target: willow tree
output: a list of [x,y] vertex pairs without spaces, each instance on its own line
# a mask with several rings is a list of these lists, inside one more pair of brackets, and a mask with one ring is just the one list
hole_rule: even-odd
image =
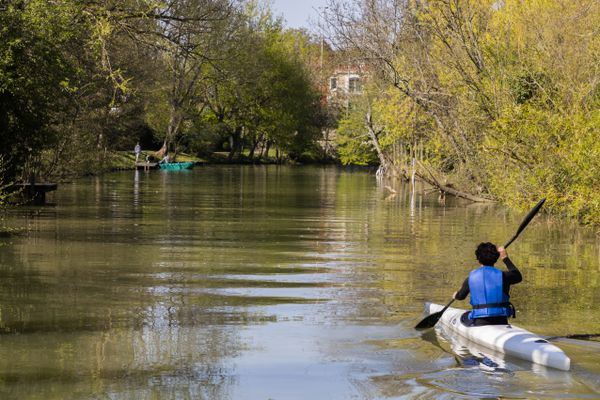
[[[339,47],[352,50],[371,66],[372,73],[401,94],[396,104],[400,108],[406,99],[418,107],[432,124],[431,132],[425,136],[431,160],[430,168],[449,175],[465,190],[501,199],[515,205],[525,205],[542,196],[548,196],[548,208],[575,216],[586,222],[600,222],[600,206],[597,156],[600,152],[598,141],[598,61],[600,4],[583,0],[542,2],[457,0],[406,1],[394,0],[331,1],[326,19],[330,24],[331,35]],[[389,120],[388,130],[395,128],[393,120],[381,115],[380,121]]]
[[558,212],[563,212],[589,223],[600,223],[600,130],[600,90],[598,53],[600,49],[600,37],[597,30],[600,25],[600,3],[578,1],[524,2],[508,1],[494,12],[487,29],[494,34],[487,35],[484,43],[492,82],[489,91],[495,93],[497,116],[489,128],[482,144],[489,154],[485,161],[490,175],[490,187],[500,198],[517,205],[543,195],[549,198],[548,206]]

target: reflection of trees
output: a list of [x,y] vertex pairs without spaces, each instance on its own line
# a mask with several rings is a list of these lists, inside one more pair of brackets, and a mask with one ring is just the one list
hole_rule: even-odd
[[[220,298],[207,299],[201,306],[184,304],[185,293],[177,297],[154,290],[161,287],[162,282],[138,271],[95,271],[92,264],[81,261],[70,271],[66,265],[55,265],[56,260],[42,262],[37,256],[51,252],[54,242],[38,238],[35,253],[21,244],[2,252],[0,263],[0,328],[3,344],[0,348],[0,391],[20,395],[44,392],[47,398],[62,398],[75,387],[83,393],[136,393],[136,398],[151,398],[153,393],[169,394],[186,393],[193,398],[225,398],[232,382],[227,360],[235,356],[239,347],[236,328],[223,326],[217,312],[206,312],[220,304]],[[21,264],[21,258],[28,258],[30,264]]]
[[[0,257],[0,272],[5,278],[0,284],[0,331],[7,346],[0,349],[0,390],[10,390],[21,395],[36,391],[48,393],[47,398],[61,398],[76,388],[84,397],[91,393],[111,393],[125,397],[150,398],[157,393],[164,397],[185,393],[192,398],[226,398],[234,381],[231,360],[240,350],[238,331],[240,326],[276,320],[271,316],[248,313],[247,307],[305,301],[312,299],[231,294],[224,290],[230,287],[306,288],[308,292],[322,283],[261,281],[260,275],[276,273],[313,273],[319,246],[313,246],[317,232],[329,230],[328,213],[320,214],[324,203],[331,202],[327,194],[317,194],[321,183],[310,170],[258,166],[221,168],[203,174],[125,173],[87,179],[65,187],[54,214],[34,218],[29,236],[19,239]],[[229,274],[253,275],[237,283],[226,280]],[[318,176],[331,184],[334,180],[323,169]],[[22,216],[12,215],[17,222]]]
[[[189,274],[161,274],[165,270],[185,263],[164,255],[164,244],[160,244],[164,208],[154,197],[156,187],[149,187],[143,175],[136,184],[136,192],[123,188],[130,180],[115,181],[114,176],[109,179],[96,179],[92,190],[74,185],[54,215],[43,215],[34,219],[27,237],[17,238],[0,253],[0,329],[3,345],[0,349],[0,392],[8,392],[23,397],[36,393],[45,393],[45,398],[63,398],[74,391],[85,397],[110,393],[126,397],[145,398],[180,395],[190,398],[225,398],[233,381],[229,359],[235,356],[240,347],[236,325],[227,324],[229,313],[217,310],[223,303],[223,296],[208,296],[199,302],[197,296],[181,288]],[[166,200],[176,203],[178,198],[169,193]],[[26,216],[12,215],[23,222]],[[166,255],[178,255],[176,250]],[[186,301],[192,295],[194,302]]]
[[[279,316],[255,312],[261,306],[308,301],[312,299],[286,296],[293,289],[302,289],[308,298],[319,288],[326,288],[335,301],[327,305],[327,318],[367,319],[378,322],[416,318],[425,300],[446,301],[473,266],[473,250],[478,241],[489,240],[501,243],[512,235],[522,216],[498,206],[473,206],[450,199],[441,207],[435,194],[425,195],[418,187],[412,200],[410,186],[396,186],[396,197],[386,199],[372,175],[330,168],[250,167],[209,167],[185,174],[139,173],[137,182],[130,172],[86,180],[62,188],[55,208],[41,210],[39,214],[12,214],[9,221],[31,227],[27,236],[12,238],[0,254],[0,391],[22,395],[45,392],[47,398],[63,398],[67,392],[80,397],[110,393],[126,398],[178,397],[187,398],[226,398],[236,383],[233,359],[242,353],[239,329],[246,325],[277,321]],[[558,334],[559,325],[571,333],[594,331],[600,314],[589,305],[598,304],[598,249],[592,233],[538,217],[509,252],[526,277],[524,283],[514,287],[513,298],[521,313],[518,322],[541,333]],[[280,290],[280,297],[270,296],[269,290]],[[309,279],[295,281],[296,273]],[[324,280],[318,273],[329,272]]]

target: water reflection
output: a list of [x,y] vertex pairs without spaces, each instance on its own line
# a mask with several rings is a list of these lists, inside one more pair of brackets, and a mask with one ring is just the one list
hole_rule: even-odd
[[[455,398],[457,394],[501,396],[525,394],[591,396],[599,394],[599,356],[580,345],[566,344],[575,369],[566,379],[518,365],[512,374],[491,375],[457,360],[449,344],[426,342],[412,329],[425,301],[446,301],[472,267],[474,245],[484,239],[499,242],[511,236],[523,216],[496,205],[474,205],[448,198],[443,206],[435,193],[426,193],[422,187],[396,184],[393,198],[369,174],[329,168],[249,167],[203,167],[185,173],[127,172],[83,179],[60,188],[53,208],[17,209],[6,218],[10,225],[28,227],[24,235],[3,239],[0,257],[0,391],[2,398],[69,398],[169,398],[251,399],[262,398],[321,398],[324,392],[330,399],[404,397]],[[598,303],[599,249],[592,231],[538,217],[511,250],[511,256],[525,275],[524,283],[514,288],[513,297],[519,310],[519,324],[539,334],[551,335],[593,331],[600,321],[600,311],[589,306]]]
[[134,209],[138,207],[139,205],[139,190],[140,172],[137,168],[134,172],[133,196],[133,203]]

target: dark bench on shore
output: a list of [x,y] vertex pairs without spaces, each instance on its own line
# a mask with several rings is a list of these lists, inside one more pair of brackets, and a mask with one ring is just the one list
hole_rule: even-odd
[[30,183],[23,183],[18,185],[22,190],[21,192],[24,199],[29,203],[37,205],[41,205],[45,204],[46,198],[46,193],[56,190],[58,185],[55,183]]

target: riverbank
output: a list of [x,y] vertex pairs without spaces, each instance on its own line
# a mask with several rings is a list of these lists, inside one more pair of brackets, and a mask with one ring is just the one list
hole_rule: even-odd
[[[123,151],[113,151],[107,159],[107,171],[133,170],[137,167],[135,165],[136,163],[135,155],[133,152]],[[178,153],[175,161],[180,162],[207,163],[207,160],[184,153]],[[139,158],[139,162],[143,162],[147,156],[155,156],[155,152],[142,152]]]
[[[176,157],[176,162],[193,162],[197,164],[214,164],[237,165],[273,165],[277,164],[294,165],[314,164],[319,165],[337,165],[337,161],[330,159],[318,159],[310,155],[303,157],[298,161],[293,161],[288,158],[277,158],[274,153],[260,158],[250,157],[248,153],[243,154],[242,157],[237,157],[229,161],[229,152],[214,152],[209,155],[200,157],[185,153],[178,153]],[[131,170],[135,169],[135,154],[130,151],[112,151],[107,158],[105,169],[97,172]],[[147,156],[151,156],[156,157],[156,152],[152,151],[142,151],[138,162],[143,162]]]
[[[193,162],[197,164],[208,165],[308,165],[335,165],[347,171],[366,170],[374,174],[378,166],[371,166],[341,165],[335,160],[319,160],[309,156],[305,157],[299,161],[293,161],[287,158],[282,160],[275,157],[275,153],[259,158],[250,158],[248,152],[229,161],[229,152],[214,152],[209,155],[202,157],[195,156],[185,153],[178,153],[175,161],[182,162]],[[106,158],[104,165],[91,173],[93,175],[116,171],[131,170],[135,170],[135,156],[133,152],[129,151],[111,151]],[[564,218],[577,221],[583,225],[590,225],[597,226],[593,223],[585,223],[579,218],[575,217],[563,207],[557,207],[555,198],[551,196],[546,196],[548,200],[543,212],[553,215],[559,218]],[[516,210],[524,210],[532,204],[519,204],[509,200],[496,199],[498,202]],[[139,159],[144,160],[146,155],[155,156],[155,151],[143,151]],[[386,184],[385,188],[393,193],[390,186]],[[431,190],[437,190],[434,185]],[[396,178],[391,178],[392,182]],[[455,176],[457,179],[461,177]]]

